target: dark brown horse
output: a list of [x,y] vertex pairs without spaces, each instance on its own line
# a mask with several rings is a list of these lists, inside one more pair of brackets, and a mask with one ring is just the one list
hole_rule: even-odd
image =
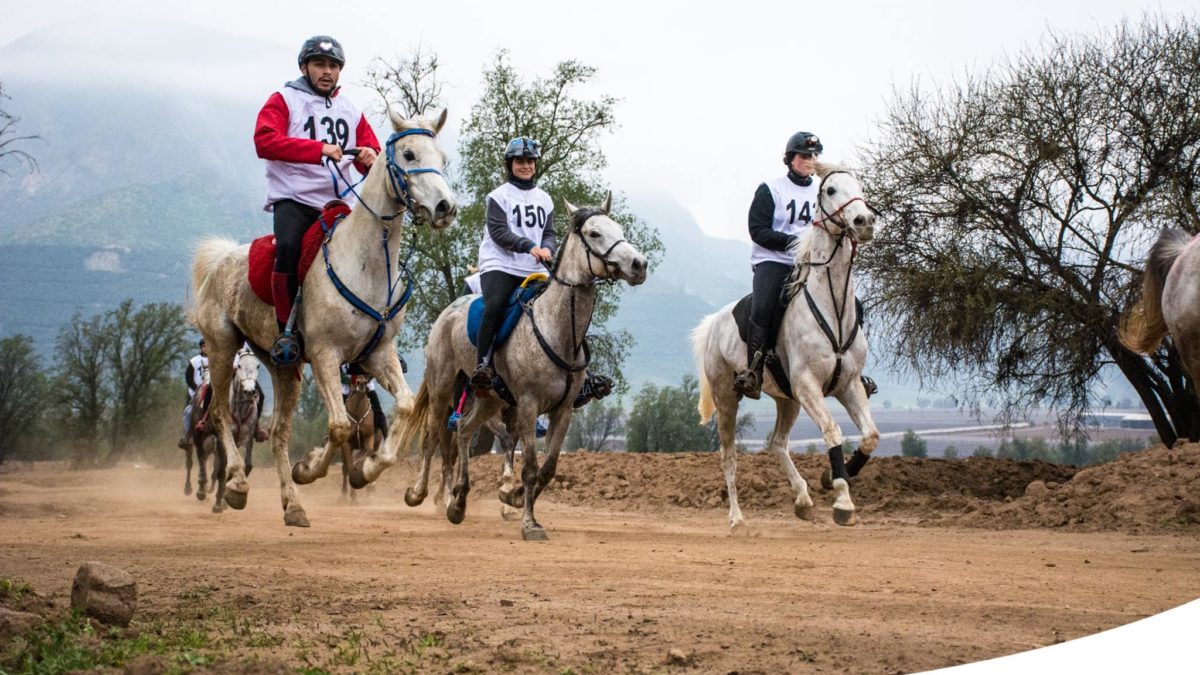
[[[198,466],[198,487],[196,495],[198,500],[204,501],[208,493],[207,463],[209,456],[213,457],[212,475],[217,484],[216,497],[212,510],[215,514],[223,511],[226,473],[226,455],[218,451],[218,440],[208,419],[208,409],[211,397],[208,393],[210,386],[206,373],[205,381],[198,389],[192,401],[192,411],[191,448],[185,450],[187,473],[185,485],[185,495],[191,492],[192,449],[194,449]],[[246,475],[252,470],[252,449],[255,440],[265,440],[257,429],[263,400],[262,390],[258,383],[259,360],[252,352],[243,352],[239,354],[235,380],[231,386],[230,402],[233,437],[237,447],[242,448]]]

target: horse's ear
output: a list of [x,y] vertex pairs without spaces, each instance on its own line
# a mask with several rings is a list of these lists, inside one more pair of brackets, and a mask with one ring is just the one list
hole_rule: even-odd
[[448,117],[448,109],[444,108],[441,114],[438,118],[434,126],[433,130],[435,134],[439,134],[446,122]]
[[406,121],[390,108],[390,104],[387,108],[387,113],[393,127],[394,131],[400,131],[404,129]]
[[604,201],[600,207],[603,212],[607,215],[611,214],[612,194],[611,190],[609,190]]
[[573,216],[579,209],[564,198],[564,204],[567,210],[569,216]]

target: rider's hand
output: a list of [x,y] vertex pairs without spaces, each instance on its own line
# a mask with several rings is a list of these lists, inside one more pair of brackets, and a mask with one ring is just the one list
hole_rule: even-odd
[[548,248],[540,247],[535,247],[528,252],[536,258],[540,262],[550,262],[552,258],[552,254]]
[[369,147],[363,147],[358,149],[357,162],[365,168],[369,170],[377,157],[375,150]]
[[322,151],[322,156],[327,157],[335,161],[340,161],[343,157],[343,152],[340,146],[332,144],[323,144]]

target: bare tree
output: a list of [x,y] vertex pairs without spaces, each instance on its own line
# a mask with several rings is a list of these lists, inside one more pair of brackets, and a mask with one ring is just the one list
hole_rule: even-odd
[[426,52],[422,46],[418,46],[407,55],[390,61],[377,57],[369,63],[364,84],[376,91],[380,98],[375,102],[374,111],[385,114],[389,108],[407,118],[430,115],[445,104],[442,93],[444,84],[438,78],[438,57],[434,52]]
[[[4,163],[14,163],[19,167],[23,164],[29,171],[35,171],[37,167],[36,159],[26,151],[19,146],[28,141],[39,139],[37,135],[19,135],[16,130],[16,125],[21,120],[0,107],[0,174],[11,175],[4,167]],[[3,83],[0,83],[0,101],[12,99],[4,92]]]
[[1167,348],[1148,360],[1124,348],[1117,339],[1119,317],[1138,287],[1144,250],[1162,227],[1169,225],[1200,232],[1200,31],[1194,18],[1145,18],[1138,24],[1124,23],[1097,37],[1049,35],[1040,46],[986,72],[936,89],[918,86],[894,95],[883,121],[883,134],[867,148],[869,193],[888,218],[877,245],[863,252],[863,267],[869,274],[864,295],[884,321],[873,324],[874,334],[889,346],[894,363],[907,366],[925,380],[952,380],[959,398],[975,402],[998,391],[1005,396],[1007,418],[1042,404],[1056,407],[1063,430],[1080,430],[1082,416],[1093,404],[1093,384],[1106,366],[1115,365],[1139,393],[1164,441],[1200,436],[1200,405],[1174,353]]
[[619,402],[606,403],[602,400],[595,400],[573,415],[566,441],[567,447],[572,449],[581,448],[594,452],[603,450],[615,434],[622,430],[624,413]]
[[47,392],[45,375],[40,367],[33,345],[32,339],[24,335],[14,335],[0,340],[0,463],[24,441],[34,435],[38,430],[42,415]]

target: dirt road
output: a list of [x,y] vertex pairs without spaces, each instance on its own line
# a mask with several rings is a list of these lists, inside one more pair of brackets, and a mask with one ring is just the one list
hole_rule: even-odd
[[[559,473],[571,477],[538,504],[552,541],[540,545],[520,541],[518,524],[501,520],[490,482],[496,459],[482,457],[474,472],[479,479],[463,525],[451,526],[430,503],[413,510],[402,504],[407,468],[390,472],[355,505],[341,502],[337,475],[301,489],[312,528],[284,528],[275,475],[268,464],[254,471],[249,508],[217,515],[182,491],[182,472],[125,466],[112,471],[52,472],[44,468],[8,467],[0,475],[0,577],[30,584],[50,616],[65,614],[72,575],[82,561],[99,560],[125,568],[139,580],[139,610],[130,632],[193,630],[199,670],[272,672],[307,668],[346,672],[909,672],[992,658],[1103,631],[1172,608],[1200,596],[1200,537],[1195,526],[1087,531],[1080,528],[986,529],[976,510],[935,501],[922,508],[883,508],[887,494],[874,494],[874,510],[866,504],[873,479],[919,465],[877,461],[879,475],[863,474],[861,525],[843,529],[832,524],[826,496],[820,496],[816,523],[798,521],[768,499],[742,499],[752,534],[732,538],[726,531],[724,506],[703,495],[721,480],[716,456],[696,454],[676,464],[672,480],[687,481],[687,471],[704,471],[696,507],[671,507],[670,498],[622,499],[612,491],[637,492],[636,475],[595,486],[595,499],[571,496],[571,487],[599,474],[594,465],[648,466],[652,458],[565,455]],[[757,473],[786,499],[785,480],[769,458],[748,458],[743,467],[749,496]],[[133,661],[144,673],[178,665],[178,655],[166,653]],[[992,509],[997,523],[1021,501],[999,495]],[[1051,493],[1075,483],[1049,480]],[[1195,473],[1184,477],[1186,491],[1196,489]]]

